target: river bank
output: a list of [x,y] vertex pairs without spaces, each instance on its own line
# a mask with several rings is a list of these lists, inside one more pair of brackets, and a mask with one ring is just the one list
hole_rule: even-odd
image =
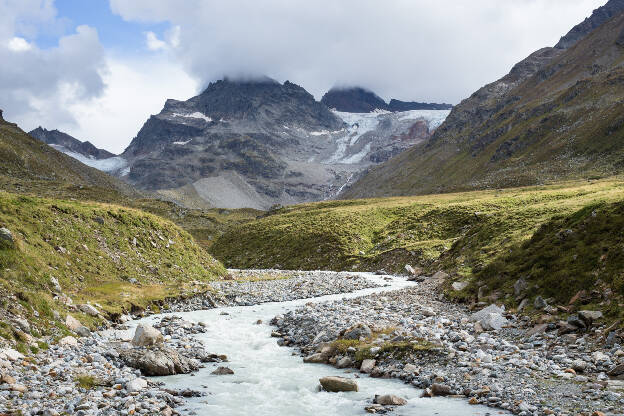
[[[593,332],[559,338],[545,327],[527,337],[526,330],[532,328],[525,318],[502,313],[506,323],[498,330],[485,331],[471,317],[472,311],[444,300],[436,291],[440,281],[431,277],[416,285],[401,278],[358,273],[254,271],[230,271],[236,280],[215,283],[215,292],[169,305],[173,314],[156,315],[119,325],[113,330],[81,337],[67,337],[27,358],[11,349],[0,352],[0,414],[47,415],[65,414],[92,415],[138,414],[258,414],[363,414],[366,407],[380,413],[389,409],[371,404],[376,394],[394,394],[407,399],[408,405],[394,408],[394,415],[411,415],[435,412],[440,415],[487,414],[489,408],[468,403],[482,404],[524,415],[545,414],[618,414],[624,406],[623,383],[609,378],[606,373],[624,361],[619,344],[597,344]],[[354,379],[360,388],[358,393],[317,393],[318,378],[330,375]],[[163,346],[154,349],[131,344],[137,323],[153,324],[163,336]],[[162,374],[163,360],[173,359],[178,375],[146,378],[145,373]],[[141,355],[153,350],[161,356],[146,364]],[[226,367],[235,374],[218,375],[211,374],[220,367]],[[335,365],[303,364],[300,355],[308,361],[324,362]],[[290,348],[281,348],[276,345],[297,347],[298,355]],[[447,395],[464,398],[452,400],[440,397]],[[422,390],[434,398],[420,398]]]

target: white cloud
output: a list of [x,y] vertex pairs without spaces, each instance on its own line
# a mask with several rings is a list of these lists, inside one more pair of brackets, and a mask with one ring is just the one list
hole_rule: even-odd
[[56,125],[60,123],[75,123],[74,115],[67,108],[74,103],[88,101],[98,96],[104,88],[102,76],[106,71],[103,49],[99,41],[97,31],[90,26],[77,26],[75,33],[59,37],[58,46],[47,49],[40,49],[34,42],[27,40],[36,37],[37,28],[57,23],[51,0],[0,0],[0,82],[0,107],[4,110],[5,117],[26,127],[37,125]]
[[26,51],[32,49],[32,45],[25,40],[24,38],[18,37],[13,37],[8,41],[7,46],[10,50],[15,52]]
[[81,140],[89,140],[98,147],[117,153],[121,153],[151,114],[157,114],[162,108],[166,98],[180,99],[185,100],[197,93],[197,82],[188,76],[180,66],[168,62],[161,57],[130,60],[122,57],[108,57],[108,71],[104,78],[106,87],[101,96],[93,100],[71,104],[67,107],[78,123],[61,123],[54,126]]
[[153,51],[162,50],[166,49],[167,45],[164,41],[160,40],[154,32],[150,31],[149,31],[145,33],[146,39],[146,44],[148,49]]
[[113,11],[129,21],[156,22],[167,21],[179,28],[179,44],[172,53],[174,58],[181,62],[189,73],[206,83],[226,75],[254,75],[265,74],[281,80],[289,79],[302,85],[318,97],[334,84],[360,84],[370,87],[386,98],[415,99],[458,102],[482,85],[503,75],[517,62],[535,50],[554,43],[573,26],[581,21],[607,0],[475,0],[468,2],[461,0],[391,0],[382,2],[375,0],[318,0],[314,1],[252,0],[187,0],[183,2],[172,2],[168,0],[110,0]]

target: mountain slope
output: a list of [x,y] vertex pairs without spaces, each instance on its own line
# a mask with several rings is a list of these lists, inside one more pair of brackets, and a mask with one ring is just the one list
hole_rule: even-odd
[[[445,122],[427,143],[413,148],[382,165],[373,169],[351,188],[343,193],[344,198],[398,195],[533,184],[568,178],[602,176],[621,172],[624,82],[622,64],[624,49],[618,42],[624,27],[624,18],[620,15],[598,26],[605,16],[624,10],[624,1],[612,0],[582,25],[576,27],[566,39],[582,39],[567,49],[561,48],[573,40],[563,41],[559,48],[543,48],[518,64],[503,78],[484,87],[455,107]],[[596,25],[596,30],[587,34]]]
[[386,160],[414,144],[426,140],[449,112],[366,113],[362,114],[333,112],[302,88],[288,81],[282,84],[268,78],[257,80],[223,80],[210,84],[203,93],[186,101],[168,100],[160,113],[150,117],[122,155],[129,165],[129,174],[123,177],[137,187],[165,194],[177,200],[190,197],[201,198],[214,207],[267,209],[275,204],[290,204],[331,198],[347,183],[368,167]]
[[12,192],[30,193],[42,196],[87,199],[106,202],[117,202],[143,196],[127,184],[98,170],[86,166],[73,158],[62,153],[42,142],[28,135],[15,124],[7,122],[2,118],[0,113],[0,168],[0,189]]

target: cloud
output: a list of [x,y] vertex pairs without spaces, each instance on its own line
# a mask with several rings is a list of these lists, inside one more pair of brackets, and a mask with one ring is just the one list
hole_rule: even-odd
[[37,36],[37,28],[56,24],[56,14],[51,1],[41,0],[5,0],[0,2],[0,93],[0,106],[5,112],[5,118],[15,121],[26,128],[42,125],[51,125],[76,123],[75,117],[68,108],[72,104],[91,100],[101,94],[104,89],[103,75],[106,71],[106,63],[104,59],[104,51],[99,41],[97,31],[90,26],[78,26],[74,33],[60,37],[57,46],[47,49],[41,49],[31,40]]
[[266,74],[282,81],[288,79],[302,85],[318,97],[333,85],[362,85],[373,89],[385,98],[457,102],[484,84],[504,75],[514,64],[535,50],[554,43],[574,25],[581,21],[607,0],[522,0],[502,2],[498,0],[475,0],[468,2],[453,0],[393,0],[385,2],[374,0],[318,0],[314,1],[254,0],[187,0],[179,3],[166,0],[110,0],[112,10],[128,21],[153,22],[170,22],[178,31],[178,41],[175,46],[168,42],[170,56],[181,63],[189,74],[201,80],[203,84],[226,75],[244,76]]
[[7,46],[10,50],[15,52],[26,51],[32,49],[32,45],[25,40],[24,38],[18,37],[13,37],[8,41]]
[[185,100],[197,93],[197,82],[193,79],[178,65],[169,62],[161,56],[131,60],[126,57],[107,56],[108,70],[104,77],[104,81],[107,86],[100,97],[87,101],[79,101],[72,104],[67,108],[78,122],[50,124],[81,140],[88,140],[98,147],[117,153],[121,153],[151,114],[157,114],[162,109],[166,98],[171,98]]
[[146,37],[146,44],[148,49],[152,51],[162,50],[166,49],[167,45],[167,43],[159,39],[155,33],[151,31],[149,31],[145,33]]

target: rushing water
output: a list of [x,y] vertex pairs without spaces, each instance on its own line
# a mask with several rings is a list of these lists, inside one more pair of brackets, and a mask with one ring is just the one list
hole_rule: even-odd
[[[294,349],[278,346],[275,338],[269,337],[273,328],[268,323],[273,317],[311,301],[317,302],[330,301],[401,288],[412,284],[399,277],[392,277],[387,287],[361,290],[350,294],[332,295],[309,299],[241,307],[232,307],[176,314],[188,320],[206,323],[207,332],[196,336],[204,342],[208,352],[228,355],[229,362],[224,364],[233,370],[235,374],[218,376],[210,374],[216,366],[211,364],[193,375],[181,375],[158,378],[170,388],[190,388],[206,392],[207,396],[189,400],[182,409],[193,410],[197,415],[252,416],[335,415],[366,415],[364,407],[370,403],[375,394],[393,394],[406,398],[408,402],[407,406],[397,407],[392,415],[483,415],[500,412],[485,407],[469,405],[466,400],[445,398],[420,398],[421,390],[397,380],[371,378],[364,375],[357,379],[359,392],[331,393],[318,391],[319,378],[330,375],[353,377],[359,376],[358,371],[339,369],[321,364],[303,364],[301,356],[293,355]],[[366,274],[368,278],[383,281],[377,276]],[[159,317],[150,317],[147,321],[153,321]],[[255,324],[258,319],[264,322],[260,325]]]

